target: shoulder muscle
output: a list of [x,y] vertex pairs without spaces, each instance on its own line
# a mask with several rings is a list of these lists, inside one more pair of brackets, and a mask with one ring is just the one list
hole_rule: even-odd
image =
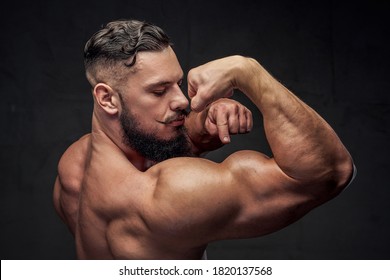
[[[203,159],[191,158],[179,158],[166,161],[155,166],[148,171],[156,177],[156,187],[152,198],[153,202],[152,223],[163,234],[167,234],[167,238],[180,238],[189,239],[200,245],[218,239],[257,236],[264,234],[270,230],[284,225],[284,220],[277,224],[273,222],[270,228],[262,227],[260,219],[266,220],[270,217],[287,212],[289,207],[288,192],[282,189],[288,185],[292,185],[293,181],[283,174],[275,165],[274,161],[259,153],[251,151],[236,152],[220,164]],[[291,205],[295,203],[297,199],[292,199]]]

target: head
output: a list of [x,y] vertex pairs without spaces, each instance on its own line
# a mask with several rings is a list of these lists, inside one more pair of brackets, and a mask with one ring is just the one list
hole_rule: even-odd
[[[188,155],[189,147],[184,129],[184,117],[188,102],[180,88],[183,77],[183,72],[172,48],[168,36],[158,27],[147,23],[134,20],[122,20],[108,23],[105,27],[93,35],[86,45],[84,52],[86,76],[93,89],[95,107],[104,122],[117,122],[120,133],[122,143],[150,160],[160,161],[175,156]],[[106,127],[114,127],[112,124]]]

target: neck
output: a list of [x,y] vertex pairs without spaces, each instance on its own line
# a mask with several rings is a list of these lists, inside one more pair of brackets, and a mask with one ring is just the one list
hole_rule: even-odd
[[153,163],[142,156],[136,151],[132,149],[123,143],[122,139],[121,130],[120,124],[118,118],[112,118],[105,116],[103,116],[94,110],[92,118],[92,145],[97,146],[108,146],[112,151],[116,151],[122,155],[127,158],[127,160],[133,164],[138,170],[143,171],[147,170]]

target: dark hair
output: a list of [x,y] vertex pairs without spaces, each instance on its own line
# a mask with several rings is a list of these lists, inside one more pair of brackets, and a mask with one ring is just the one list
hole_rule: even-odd
[[92,36],[85,45],[84,52],[84,60],[85,68],[87,72],[97,64],[101,63],[111,65],[119,61],[123,61],[125,66],[130,67],[134,65],[136,61],[136,54],[141,51],[155,51],[162,50],[170,45],[171,45],[170,40],[166,33],[160,28],[152,24],[136,20],[119,20],[110,22]]

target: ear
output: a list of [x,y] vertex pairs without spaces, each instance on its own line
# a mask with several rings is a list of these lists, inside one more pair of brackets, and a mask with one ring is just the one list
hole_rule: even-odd
[[109,114],[114,115],[118,113],[118,109],[119,103],[118,96],[117,94],[111,87],[104,83],[98,83],[94,88],[93,93],[95,97],[97,104],[99,104],[101,108]]

